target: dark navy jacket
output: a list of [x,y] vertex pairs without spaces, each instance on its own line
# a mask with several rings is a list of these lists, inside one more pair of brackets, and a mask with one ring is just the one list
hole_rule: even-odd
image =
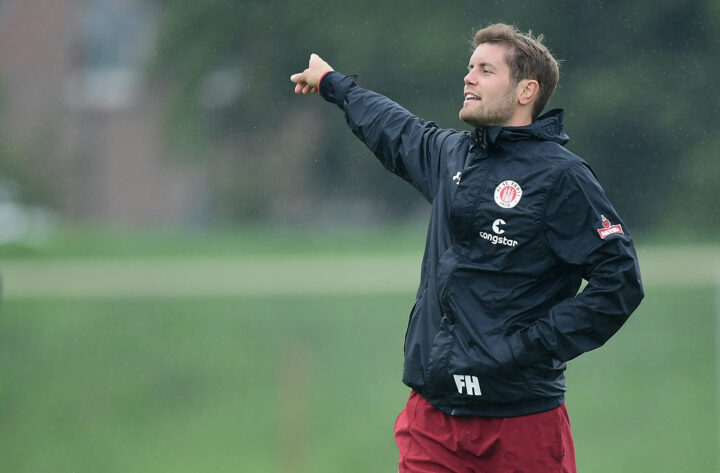
[[[403,381],[438,408],[452,415],[519,416],[559,407],[564,399],[566,361],[604,344],[618,330],[644,297],[636,253],[627,228],[607,199],[588,164],[562,146],[569,140],[562,130],[562,110],[553,110],[524,127],[486,127],[472,132],[444,129],[417,117],[385,97],[357,86],[353,77],[331,72],[321,80],[320,95],[344,110],[350,129],[372,150],[385,167],[413,185],[432,205],[420,284],[406,333]],[[582,279],[588,284],[579,294]]]

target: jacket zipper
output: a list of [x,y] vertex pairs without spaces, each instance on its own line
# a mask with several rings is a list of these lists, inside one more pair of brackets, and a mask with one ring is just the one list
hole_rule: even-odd
[[[473,147],[478,146],[481,152],[480,155],[480,160],[487,158],[487,143],[485,142],[484,135],[481,129],[475,129],[475,142],[471,147],[471,152]],[[466,158],[463,168],[463,172],[475,168],[477,164],[468,167],[468,163],[470,162],[472,157],[474,153],[470,152]]]
[[[451,312],[445,307],[445,301],[449,287],[449,281],[454,271],[454,267],[448,272],[445,284],[438,294],[439,296],[439,302],[441,309],[444,313],[445,317],[450,321],[455,322],[448,314]],[[487,158],[487,144],[484,138],[484,134],[481,129],[476,129],[475,132],[476,140],[475,140],[481,151],[481,155],[478,161],[481,161]],[[465,174],[469,171],[478,167],[483,163],[479,162],[467,167],[468,162],[471,160],[472,152],[470,152],[466,158],[466,162],[464,164],[462,173]],[[462,185],[462,179],[458,186]]]

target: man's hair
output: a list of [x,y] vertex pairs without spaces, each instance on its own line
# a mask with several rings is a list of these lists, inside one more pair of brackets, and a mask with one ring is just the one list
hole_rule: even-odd
[[544,35],[534,36],[531,31],[526,34],[519,31],[515,26],[500,23],[490,25],[475,32],[473,43],[475,49],[481,44],[490,43],[505,46],[507,51],[505,57],[510,69],[510,79],[515,84],[524,79],[533,79],[538,81],[539,87],[538,95],[532,110],[532,120],[536,119],[550,100],[559,80],[559,68],[558,63],[547,48],[542,43]]

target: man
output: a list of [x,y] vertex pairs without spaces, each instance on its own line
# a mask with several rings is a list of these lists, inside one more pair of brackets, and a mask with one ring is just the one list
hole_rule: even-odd
[[[628,231],[605,196],[588,164],[562,147],[569,140],[562,130],[563,111],[557,109],[540,116],[559,79],[557,63],[540,39],[500,23],[477,31],[464,85],[464,101],[458,116],[476,129],[471,132],[442,129],[415,116],[383,96],[358,87],[353,76],[341,75],[314,53],[306,70],[291,77],[297,93],[317,92],[344,111],[350,128],[376,155],[384,166],[416,187],[432,205],[420,285],[406,332],[403,382],[412,388],[408,404],[396,421],[395,434],[400,453],[399,472],[576,472],[573,443],[564,399],[566,362],[605,343],[621,326],[644,297],[636,254]],[[582,278],[589,283],[578,295]]]

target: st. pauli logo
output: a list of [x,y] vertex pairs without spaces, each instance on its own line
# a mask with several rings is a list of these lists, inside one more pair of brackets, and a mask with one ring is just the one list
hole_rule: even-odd
[[513,208],[518,204],[522,196],[522,190],[519,184],[511,180],[505,180],[496,187],[494,195],[495,201],[497,205],[503,208]]

